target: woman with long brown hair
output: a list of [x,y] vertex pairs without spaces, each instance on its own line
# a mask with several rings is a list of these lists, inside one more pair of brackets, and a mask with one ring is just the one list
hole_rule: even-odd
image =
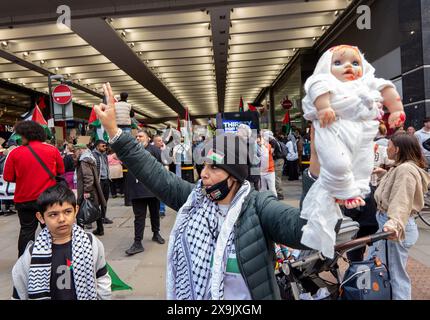
[[393,300],[411,300],[411,284],[406,269],[409,249],[415,244],[418,238],[418,229],[413,214],[421,211],[424,205],[424,195],[428,190],[428,185],[430,181],[430,176],[425,170],[426,162],[423,156],[417,139],[405,133],[399,133],[394,135],[388,143],[387,153],[388,158],[395,161],[394,165],[389,171],[379,168],[374,171],[384,174],[375,193],[375,198],[378,210],[377,219],[381,231],[392,231],[396,232],[387,242],[387,246],[381,241],[374,245],[371,255],[377,254],[385,263],[388,258],[388,265],[391,275]]

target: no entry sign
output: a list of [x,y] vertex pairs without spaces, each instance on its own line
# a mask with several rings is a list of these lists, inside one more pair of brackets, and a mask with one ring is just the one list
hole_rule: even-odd
[[71,101],[72,97],[72,92],[70,88],[66,85],[62,84],[60,85],[59,85],[54,88],[52,93],[54,102],[60,104],[64,105],[69,103]]

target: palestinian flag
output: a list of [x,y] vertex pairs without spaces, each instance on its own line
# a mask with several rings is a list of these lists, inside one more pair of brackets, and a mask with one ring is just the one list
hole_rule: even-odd
[[130,290],[132,290],[132,287],[131,287],[121,280],[117,274],[114,271],[111,266],[107,263],[106,262],[106,266],[109,274],[111,278],[111,291]]
[[192,123],[189,112],[188,107],[186,107],[185,110],[186,111],[185,116],[185,126],[182,128],[181,129],[182,136],[184,136],[184,141],[185,143],[190,145],[191,147],[192,141]]
[[248,103],[248,111],[257,111],[257,107],[250,103]]
[[137,119],[133,117],[131,119],[131,129],[139,129],[139,125],[140,125]]
[[66,264],[69,270],[73,270],[73,264],[71,260],[67,259],[66,260]]
[[210,149],[207,155],[207,158],[210,159],[216,163],[222,164],[223,163],[224,155],[220,154],[222,153],[217,153],[212,150],[214,149]]
[[40,109],[43,110],[46,108],[45,100],[44,96],[40,96],[38,99],[38,102],[37,103]]
[[[34,121],[41,125],[44,129],[46,133],[48,139],[52,139],[52,134],[50,128],[49,130],[48,125],[41,112],[37,104],[36,104],[35,108],[26,113],[21,116],[22,120],[20,121]],[[21,136],[14,132],[9,138],[8,141],[14,141],[17,145],[21,145],[22,143]]]
[[239,112],[244,112],[243,99],[241,95],[240,99],[239,108]]
[[108,142],[109,138],[107,133],[102,126],[100,121],[97,117],[96,113],[93,106],[88,122],[90,127],[93,127],[94,129],[92,136],[94,140],[94,141],[101,140]]
[[282,125],[283,123],[282,129],[285,134],[288,134],[290,132],[291,128],[290,119],[289,110],[286,111],[283,121],[282,120]]
[[180,126],[180,121],[181,121],[179,116],[178,114],[177,122],[177,126],[176,130],[180,131],[181,125]]
[[42,113],[37,104],[36,104],[35,108],[34,108],[32,116],[30,120],[31,120],[41,125],[44,129],[47,135],[47,138],[50,139],[52,138],[52,134],[50,129],[48,128],[48,124],[44,118]]

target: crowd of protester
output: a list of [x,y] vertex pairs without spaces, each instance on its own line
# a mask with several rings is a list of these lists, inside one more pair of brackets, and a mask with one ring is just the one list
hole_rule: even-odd
[[[170,237],[168,253],[168,299],[279,299],[279,289],[274,286],[273,265],[269,263],[272,252],[271,242],[281,243],[299,249],[308,249],[300,243],[301,229],[305,222],[300,216],[300,210],[281,201],[289,197],[283,190],[283,184],[306,179],[317,180],[319,173],[317,156],[312,151],[311,130],[294,129],[286,133],[263,130],[252,140],[249,126],[241,125],[235,135],[221,134],[213,137],[197,136],[192,142],[180,135],[176,144],[162,135],[152,135],[144,130],[138,130],[134,138],[131,134],[127,96],[123,94],[116,106],[109,88],[104,88],[109,104],[97,107],[98,116],[110,137],[109,141],[95,140],[90,145],[66,143],[59,150],[48,143],[44,129],[33,121],[22,121],[14,129],[22,138],[22,146],[11,145],[1,151],[0,162],[3,184],[14,184],[13,199],[2,199],[2,210],[13,213],[12,206],[16,210],[20,225],[18,245],[18,261],[13,269],[14,299],[105,299],[110,297],[110,278],[106,268],[103,243],[94,236],[105,236],[104,225],[114,222],[109,218],[108,198],[124,198],[124,203],[132,206],[134,217],[134,239],[126,254],[130,256],[145,251],[142,244],[147,209],[150,213],[152,240],[162,245],[166,242],[160,233],[160,220],[166,213],[166,206],[178,211],[178,217]],[[412,127],[387,136],[387,130],[382,123],[375,139],[375,169],[371,178],[371,191],[364,206],[342,211],[360,224],[358,237],[373,234],[379,230],[394,231],[387,248],[377,244],[369,250],[368,254],[379,254],[383,261],[388,256],[394,299],[411,299],[411,284],[406,268],[408,252],[418,239],[418,229],[412,214],[422,210],[430,179],[426,169],[430,160],[430,119],[425,119],[423,128],[417,131]],[[102,212],[91,235],[83,230],[93,228],[92,224],[78,226],[74,221],[83,200],[91,201]],[[218,147],[231,138],[237,145],[244,144],[257,161],[227,163],[219,159],[228,155],[237,160],[242,156],[239,151]],[[73,286],[64,289],[55,287],[56,279],[65,272],[61,267],[70,259],[79,270],[72,272]],[[46,266],[56,270],[50,278],[33,270],[39,259],[44,259]],[[347,253],[350,261],[361,261],[366,258],[364,248]],[[223,280],[224,249],[235,267],[228,269]],[[203,162],[195,161],[194,152],[202,155]],[[43,229],[36,238],[36,231],[39,224]],[[243,255],[247,247],[253,245],[254,249]],[[213,143],[209,152],[205,147],[207,142]],[[80,254],[75,254],[76,246],[81,246]],[[65,184],[59,182],[58,176],[64,177]],[[169,163],[163,154],[174,161]]]

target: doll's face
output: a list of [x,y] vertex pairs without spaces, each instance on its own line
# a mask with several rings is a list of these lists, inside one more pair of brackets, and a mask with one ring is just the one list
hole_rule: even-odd
[[340,81],[344,82],[356,80],[363,76],[363,68],[361,58],[359,54],[354,49],[350,48],[343,48],[333,52],[332,62],[331,67],[331,71],[334,76]]

